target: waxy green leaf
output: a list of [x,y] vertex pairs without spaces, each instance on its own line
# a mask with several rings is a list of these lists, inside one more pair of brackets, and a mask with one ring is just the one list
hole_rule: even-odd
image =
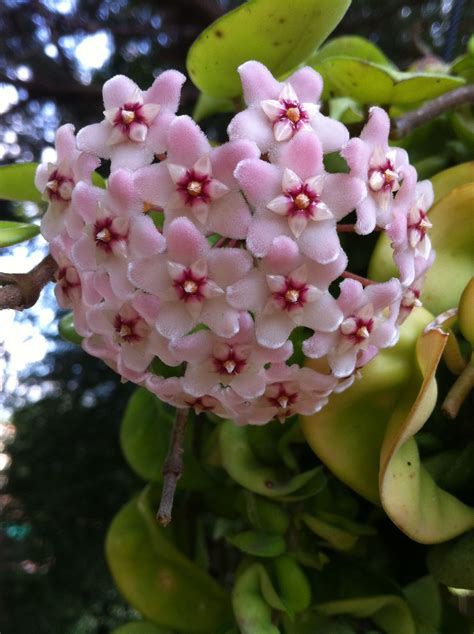
[[37,190],[34,184],[34,179],[38,163],[19,163],[10,165],[0,166],[0,199],[16,201],[29,201],[37,203],[42,203],[41,193]]
[[68,342],[76,344],[80,344],[83,338],[79,335],[75,329],[74,324],[74,317],[72,311],[60,319],[58,326],[58,330],[61,337]]
[[453,540],[436,546],[431,549],[428,555],[427,561],[429,570],[438,581],[448,586],[460,589],[470,590],[474,590],[474,530],[473,530]]
[[170,534],[156,523],[146,489],[140,496],[127,504],[114,519],[109,529],[106,540],[106,556],[113,578],[119,589],[125,597],[145,618],[162,627],[206,634],[216,632],[230,622],[228,597],[225,591],[209,576],[178,551],[170,539]]
[[275,2],[275,0],[249,0],[243,4],[216,21],[203,31],[191,47],[187,59],[187,67],[190,78],[201,91],[213,97],[224,98],[238,97],[242,92],[241,84],[237,71],[238,66],[247,60],[256,60],[264,63],[277,78],[301,64],[324,41],[337,25],[350,5],[350,0],[294,0],[290,3]]
[[465,83],[463,79],[459,77],[426,73],[404,73],[385,66],[353,57],[341,56],[330,57],[314,65],[322,74],[330,79],[331,86],[338,95],[351,98],[361,103],[370,105],[379,104],[408,104],[434,98]]
[[9,246],[29,240],[39,234],[40,230],[38,226],[30,224],[11,221],[0,221],[0,248]]
[[236,535],[227,537],[228,542],[245,553],[259,557],[275,557],[284,553],[286,549],[286,544],[284,538],[279,534],[266,531],[252,530],[239,533]]

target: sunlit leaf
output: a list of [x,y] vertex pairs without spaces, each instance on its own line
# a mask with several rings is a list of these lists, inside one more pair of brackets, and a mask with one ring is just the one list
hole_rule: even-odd
[[435,202],[437,202],[455,188],[470,183],[474,180],[474,160],[451,167],[438,173],[431,178],[431,182],[433,186]]
[[196,102],[193,113],[193,119],[198,123],[208,117],[216,114],[234,112],[235,110],[235,104],[229,99],[224,99],[212,97],[204,93],[201,93]]
[[39,234],[40,230],[38,226],[30,224],[11,221],[0,221],[0,248],[9,246],[29,240]]
[[214,97],[229,98],[240,96],[242,90],[237,71],[238,66],[247,60],[256,60],[265,64],[276,77],[280,76],[302,63],[330,34],[342,18],[350,4],[350,0],[294,0],[290,3],[283,3],[272,0],[249,0],[210,25],[198,38],[190,48],[187,59],[187,67],[190,78],[201,91]]
[[315,62],[321,62],[329,58],[342,56],[355,58],[383,65],[394,68],[394,64],[389,60],[378,46],[366,38],[354,35],[349,35],[332,38],[311,57],[308,62],[311,66]]
[[332,85],[338,94],[365,104],[406,104],[434,98],[465,83],[460,77],[425,73],[403,73],[379,64],[350,57],[339,57],[331,57],[317,64],[317,68],[325,75],[329,76]]
[[38,166],[38,163],[19,163],[10,165],[0,166],[0,199],[16,201],[30,201],[38,203],[42,202],[41,194],[36,188],[34,184],[35,173]]

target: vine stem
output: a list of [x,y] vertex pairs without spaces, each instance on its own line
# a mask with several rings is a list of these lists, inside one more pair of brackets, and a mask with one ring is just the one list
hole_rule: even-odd
[[171,521],[173,504],[177,483],[182,474],[183,468],[183,462],[182,458],[183,450],[183,441],[189,412],[189,408],[177,408],[176,413],[176,417],[174,422],[167,456],[163,466],[162,473],[164,477],[163,486],[160,504],[157,516],[157,522],[163,526],[167,526]]
[[[338,233],[356,233],[356,228],[355,230],[356,225],[354,224],[336,224],[336,229]],[[382,230],[381,228],[377,227],[374,230],[374,232],[381,232]]]
[[351,279],[355,280],[359,282],[364,286],[373,285],[371,284],[376,284],[377,282],[350,272],[346,271],[341,274],[341,278],[342,277],[346,279]]
[[49,253],[40,263],[27,273],[0,273],[0,310],[7,309],[23,310],[34,305],[38,299],[42,290],[49,282],[53,280],[58,267],[52,256]]
[[474,85],[471,84],[457,88],[427,102],[420,107],[397,118],[392,121],[391,136],[394,139],[399,139],[406,136],[416,128],[431,121],[443,113],[458,107],[474,103]]

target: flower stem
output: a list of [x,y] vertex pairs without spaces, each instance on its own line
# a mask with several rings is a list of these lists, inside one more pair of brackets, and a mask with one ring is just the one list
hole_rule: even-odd
[[159,509],[157,515],[157,520],[162,526],[166,526],[171,522],[174,497],[177,483],[182,474],[183,468],[182,454],[184,450],[182,446],[187,422],[188,418],[189,408],[177,408],[175,421],[173,427],[167,456],[163,466],[162,473],[164,477],[162,493]]
[[377,282],[350,272],[346,271],[341,274],[341,278],[342,277],[346,279],[351,279],[355,280],[359,282],[364,286],[373,285],[371,284],[376,284]]
[[[354,224],[337,224],[336,227],[337,232],[342,233],[356,233],[356,228],[355,230],[356,225]],[[379,227],[375,227],[374,232],[379,232],[383,230]]]
[[462,405],[470,393],[474,385],[474,366],[470,362],[457,379],[449,391],[442,405],[442,411],[449,419],[455,419]]

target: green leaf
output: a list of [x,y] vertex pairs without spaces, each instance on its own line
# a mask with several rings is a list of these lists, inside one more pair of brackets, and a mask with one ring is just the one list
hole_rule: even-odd
[[223,99],[212,97],[204,93],[201,93],[198,98],[192,116],[194,120],[198,123],[204,119],[215,114],[235,112],[235,104],[229,99]]
[[155,624],[162,627],[206,634],[217,631],[230,623],[228,595],[215,581],[178,551],[170,540],[169,530],[161,527],[155,522],[153,512],[149,507],[150,503],[146,491],[140,497],[129,502],[114,519],[109,529],[106,540],[106,550],[107,560],[114,580],[121,592],[134,608]]
[[427,560],[429,570],[437,580],[447,586],[461,589],[474,590],[474,529],[458,538],[443,544],[438,545],[430,549]]
[[155,625],[149,622],[141,621],[136,622],[128,623],[114,630],[111,634],[171,634],[170,630],[166,630]]
[[74,325],[74,317],[72,311],[60,319],[58,326],[58,330],[61,337],[65,340],[72,343],[76,344],[80,344],[83,338],[76,332]]
[[275,0],[249,0],[210,25],[197,39],[190,48],[187,59],[187,67],[190,78],[201,91],[214,97],[223,98],[237,97],[243,92],[237,70],[238,66],[248,60],[256,60],[265,64],[274,75],[279,77],[301,64],[327,37],[341,20],[350,4],[350,0],[294,0],[290,3],[275,2]]
[[278,534],[265,531],[249,530],[240,533],[236,535],[227,537],[227,541],[242,551],[248,554],[260,557],[275,557],[284,553],[286,549],[286,544],[284,538]]
[[329,76],[333,88],[340,95],[365,104],[408,104],[434,98],[465,83],[462,78],[447,75],[424,73],[403,73],[379,64],[350,57],[341,56],[328,58],[317,64],[317,68],[325,75]]
[[[143,388],[138,388],[130,399],[123,418],[120,434],[120,439],[122,450],[132,469],[145,480],[155,482],[163,482],[162,469],[167,454],[172,427],[174,420],[174,410],[165,405],[155,396]],[[204,488],[212,484],[212,480],[204,471],[191,451],[184,451],[184,470],[178,486],[195,490]],[[193,425],[187,425],[185,437],[185,448],[192,444]]]
[[442,616],[443,608],[439,586],[431,576],[425,576],[406,586],[403,591],[406,598],[415,618],[416,628],[417,634],[439,634],[442,621]]
[[353,548],[361,536],[372,536],[377,533],[374,528],[351,521],[341,516],[330,513],[319,512],[317,516],[311,515],[307,513],[302,513],[301,518],[311,531],[322,538],[334,549],[344,551],[348,551]]
[[42,203],[42,198],[41,194],[36,188],[34,184],[34,179],[38,163],[19,163],[17,164],[0,166],[0,199],[16,201],[30,201],[38,203]]
[[40,228],[36,225],[10,221],[0,221],[0,247],[6,247],[29,240],[39,234]]
[[226,421],[221,424],[220,431],[220,446],[223,466],[232,478],[242,486],[255,493],[284,501],[295,501],[313,495],[325,485],[326,479],[322,467],[317,467],[311,470],[293,476],[289,470],[281,466],[277,467],[271,467],[259,461],[250,445],[246,427],[239,427],[231,421]]

